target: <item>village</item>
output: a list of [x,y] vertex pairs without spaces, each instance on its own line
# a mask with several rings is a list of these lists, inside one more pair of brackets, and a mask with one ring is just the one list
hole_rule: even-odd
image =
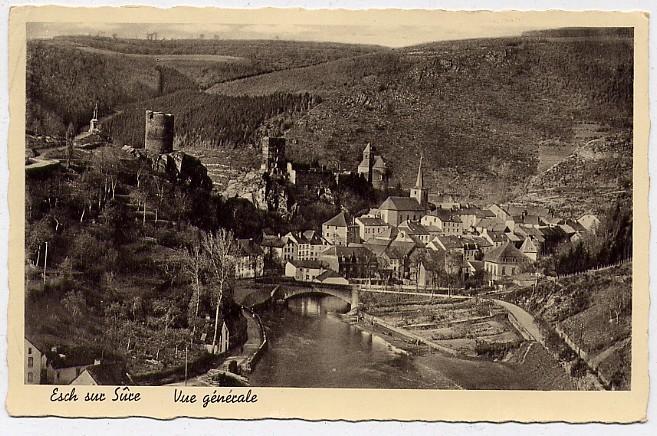
[[[510,287],[534,286],[544,274],[539,262],[595,233],[601,220],[588,213],[576,220],[560,218],[544,207],[516,204],[492,204],[484,206],[462,203],[451,195],[430,193],[425,183],[423,161],[420,156],[416,181],[408,196],[389,196],[377,207],[356,216],[350,210],[343,210],[316,228],[302,229],[284,234],[262,233],[261,238],[236,238],[229,253],[237,288],[250,289],[276,289],[287,284],[379,292],[408,293],[408,299],[392,302],[365,296],[351,301],[355,321],[368,320],[371,331],[386,335],[393,331],[407,343],[424,344],[443,353],[474,358],[485,356],[508,359],[517,358],[508,350],[517,350],[525,340],[535,339],[512,317],[508,319],[504,307],[459,298],[472,295],[491,295]],[[283,187],[290,184],[315,188],[339,183],[344,178],[357,177],[377,191],[386,192],[392,174],[373,144],[367,144],[356,172],[333,172],[327,169],[305,168],[287,161],[284,137],[263,137],[261,150],[262,196],[285,198]],[[26,336],[26,383],[77,384],[136,384],[121,362],[86,351],[71,354],[55,346],[45,351]],[[139,159],[148,156],[155,170],[166,174],[174,167],[177,174],[196,174],[200,185],[209,186],[203,165],[183,152],[173,151],[174,118],[172,114],[147,111],[145,125],[145,150],[125,145],[121,151]],[[251,310],[241,309],[248,324],[248,351],[242,356],[233,357],[232,373],[243,372],[263,350],[266,341],[260,320]],[[229,355],[236,341],[224,320],[211,345],[207,335],[201,339],[211,354]],[[75,139],[76,148],[90,152],[105,143],[95,110],[88,130]],[[59,167],[61,161],[27,157],[26,174],[44,174]],[[141,210],[137,207],[137,219],[147,220],[145,202]],[[442,301],[424,300],[425,295],[447,296]],[[157,212],[149,211],[148,218],[157,220]]]

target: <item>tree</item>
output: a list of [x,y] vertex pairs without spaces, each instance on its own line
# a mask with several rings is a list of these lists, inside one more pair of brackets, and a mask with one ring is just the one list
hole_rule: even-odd
[[199,244],[195,244],[188,250],[183,251],[181,258],[182,262],[181,267],[183,275],[190,281],[193,290],[190,302],[190,309],[193,313],[190,313],[190,323],[192,326],[192,341],[196,332],[196,323],[198,316],[203,287],[201,283],[201,277],[207,264],[207,260],[204,252]]
[[67,168],[70,168],[70,164],[73,153],[73,146],[75,131],[74,127],[72,122],[70,122],[66,131],[66,135],[65,139],[66,143]]
[[202,244],[207,256],[209,268],[213,279],[214,285],[212,288],[213,300],[216,301],[215,313],[214,330],[212,346],[212,351],[214,354],[217,340],[219,317],[219,313],[224,293],[231,285],[230,281],[234,278],[234,260],[231,254],[233,243],[233,233],[224,229],[220,229],[216,234],[208,233],[204,234],[202,238]]
[[84,312],[86,305],[86,299],[81,291],[69,291],[63,296],[62,303],[66,309],[71,315],[76,322]]

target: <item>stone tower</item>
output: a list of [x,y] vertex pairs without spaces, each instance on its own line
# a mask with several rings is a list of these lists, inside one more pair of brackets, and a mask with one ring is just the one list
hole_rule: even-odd
[[286,142],[284,137],[264,137],[262,140],[262,159],[261,170],[272,176],[276,176],[284,174],[286,171],[286,161],[285,148]]
[[174,127],[174,115],[148,110],[146,111],[145,132],[145,147],[147,151],[159,154],[169,153],[173,151]]
[[428,190],[424,186],[423,170],[422,166],[423,156],[421,155],[418,171],[415,187],[411,189],[410,196],[416,199],[419,204],[423,206],[428,203]]
[[369,142],[363,152],[363,161],[361,161],[367,165],[367,172],[366,176],[368,183],[372,184],[373,178],[373,169],[375,157],[375,151],[374,147]]

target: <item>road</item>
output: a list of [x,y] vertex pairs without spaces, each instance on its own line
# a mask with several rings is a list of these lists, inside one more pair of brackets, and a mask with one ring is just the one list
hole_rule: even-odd
[[536,323],[534,317],[528,312],[516,305],[502,300],[491,299],[497,304],[503,307],[513,315],[521,326],[537,341],[543,343],[544,338],[539,327]]

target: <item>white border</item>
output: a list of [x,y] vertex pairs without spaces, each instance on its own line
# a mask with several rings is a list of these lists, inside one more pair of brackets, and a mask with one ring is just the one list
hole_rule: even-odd
[[[540,435],[578,434],[590,436],[611,433],[625,435],[657,435],[657,408],[655,404],[657,385],[651,376],[650,402],[648,408],[648,423],[628,425],[585,424],[573,425],[560,423],[548,424],[499,424],[366,422],[358,423],[333,422],[315,423],[288,420],[238,421],[197,420],[184,418],[168,421],[140,418],[105,420],[91,419],[39,418],[10,418],[4,409],[0,413],[0,432],[9,435],[114,435],[124,431],[137,434],[187,434],[191,435],[278,434],[306,434],[311,432],[315,435],[350,434],[371,435],[398,435],[402,433],[406,436],[434,434],[479,434],[508,435],[527,431]],[[227,0],[215,1],[203,0],[187,1],[163,0],[117,1],[83,1],[57,0],[52,2],[34,1],[12,1],[0,0],[0,12],[4,30],[0,35],[2,59],[0,63],[1,99],[0,112],[0,194],[0,398],[3,404],[7,393],[7,365],[6,360],[8,273],[7,269],[8,221],[7,193],[8,175],[6,148],[9,116],[8,112],[7,29],[9,7],[13,5],[56,4],[70,6],[118,5],[146,5],[160,7],[168,7],[184,5],[226,7],[230,8],[285,7],[364,9],[371,8],[393,8],[473,10],[482,9],[511,10],[536,10],[553,9],[576,10],[640,10],[651,12],[649,53],[650,71],[649,83],[652,126],[657,120],[657,112],[654,106],[657,102],[656,72],[657,68],[657,39],[655,31],[657,4],[654,0],[486,0],[475,1],[439,0],[308,0],[304,1],[282,0]],[[657,336],[650,335],[650,375],[657,374]],[[657,176],[657,161],[650,151],[657,140],[657,132],[650,130],[649,170],[650,176]],[[657,217],[657,194],[651,191],[649,197],[652,223]],[[657,310],[654,303],[650,310],[650,326],[653,331],[657,318]],[[650,271],[657,271],[657,260],[651,255]],[[655,252],[657,240],[653,235],[650,244],[651,252]],[[655,295],[655,279],[650,278],[651,295]]]

